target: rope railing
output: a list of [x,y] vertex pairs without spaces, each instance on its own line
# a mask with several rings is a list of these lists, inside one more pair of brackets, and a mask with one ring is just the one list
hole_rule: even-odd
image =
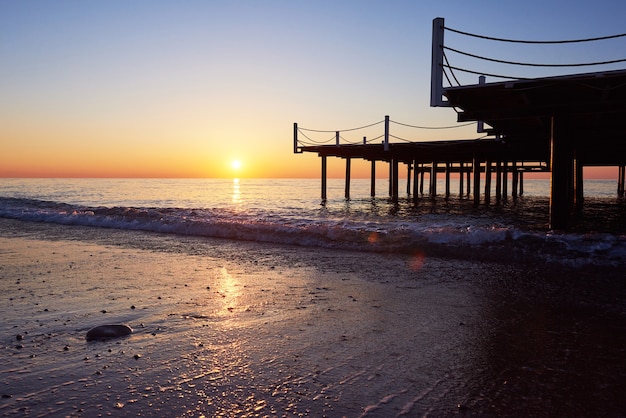
[[[371,144],[383,138],[383,145],[387,146],[390,138],[405,142],[419,142],[419,139],[409,139],[390,133],[390,127],[393,125],[416,130],[446,130],[466,127],[475,124],[475,122],[443,126],[435,126],[411,124],[392,120],[387,117],[382,121],[373,123],[354,128],[339,130],[329,130],[305,128],[300,127],[294,124],[294,152],[299,152],[300,148],[309,146],[338,145],[362,145]],[[385,127],[384,132],[373,137],[368,138],[364,135],[362,140],[356,140],[342,134],[349,132],[354,132],[374,127],[384,122]],[[333,137],[319,139],[313,138],[314,134],[327,134],[333,132]],[[372,133],[371,130],[367,133]]]

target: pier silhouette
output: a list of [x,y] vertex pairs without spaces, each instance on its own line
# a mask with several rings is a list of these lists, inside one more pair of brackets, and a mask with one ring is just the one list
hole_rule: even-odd
[[[346,198],[350,197],[351,158],[371,161],[372,197],[376,192],[374,187],[377,162],[389,163],[389,196],[396,201],[399,196],[398,180],[400,163],[407,167],[407,193],[417,200],[422,191],[425,173],[429,174],[430,183],[429,196],[437,196],[436,181],[440,172],[446,176],[446,195],[450,194],[450,173],[459,173],[459,190],[471,194],[476,205],[490,202],[491,183],[494,176],[496,199],[507,196],[510,176],[512,197],[523,193],[523,174],[532,171],[550,172],[550,229],[563,230],[570,226],[573,212],[584,208],[583,166],[618,166],[617,195],[624,197],[626,166],[626,69],[622,69],[528,78],[514,77],[450,65],[450,55],[454,54],[483,62],[502,64],[519,67],[566,68],[615,65],[626,61],[619,59],[580,63],[530,63],[491,58],[449,47],[444,44],[445,31],[495,42],[541,44],[557,44],[599,42],[626,37],[622,34],[584,39],[547,41],[530,41],[496,38],[468,33],[445,27],[444,18],[435,18],[433,22],[430,105],[434,107],[449,107],[456,110],[459,125],[446,127],[422,127],[393,121],[389,116],[374,124],[342,131],[324,131],[301,128],[294,122],[294,153],[315,152],[321,157],[322,199],[326,199],[327,157],[338,157],[346,160]],[[393,135],[394,125],[417,129],[454,128],[475,122],[479,131],[485,134],[482,138],[441,141],[411,141]],[[342,133],[375,127],[380,124],[380,135],[357,143],[343,140]],[[461,85],[454,72],[479,75],[478,83]],[[309,138],[311,133],[335,135],[325,143],[319,143]],[[486,83],[486,76],[503,80]],[[449,86],[443,86],[444,79],[448,81]]]

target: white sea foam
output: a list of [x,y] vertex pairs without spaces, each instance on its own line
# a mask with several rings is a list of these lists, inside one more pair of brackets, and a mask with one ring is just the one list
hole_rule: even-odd
[[412,253],[416,251],[429,252],[445,256],[513,260],[517,259],[541,261],[572,265],[612,265],[624,263],[626,252],[626,235],[619,231],[612,233],[554,233],[546,231],[546,198],[527,198],[507,204],[476,208],[466,198],[435,201],[424,199],[415,204],[409,200],[394,203],[383,199],[332,199],[320,203],[316,181],[255,181],[248,187],[256,193],[248,195],[246,183],[238,183],[240,194],[233,201],[232,182],[223,180],[206,183],[202,181],[113,180],[17,181],[0,186],[0,216],[28,221],[223,238],[363,251]]

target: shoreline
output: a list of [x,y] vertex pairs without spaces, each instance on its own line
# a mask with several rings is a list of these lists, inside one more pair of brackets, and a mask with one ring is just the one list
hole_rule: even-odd
[[[80,416],[111,413],[192,416],[237,413],[243,416],[283,415],[380,417],[419,414],[519,415],[592,414],[616,415],[626,410],[620,389],[626,375],[626,292],[619,275],[599,277],[592,272],[561,271],[561,276],[515,265],[386,254],[371,254],[82,227],[36,224],[24,228],[16,221],[5,221],[0,240],[0,275],[4,302],[1,307],[3,364],[0,375],[0,414],[6,416],[47,413]],[[129,337],[103,342],[86,342],[86,330],[103,323],[127,323],[135,330]]]

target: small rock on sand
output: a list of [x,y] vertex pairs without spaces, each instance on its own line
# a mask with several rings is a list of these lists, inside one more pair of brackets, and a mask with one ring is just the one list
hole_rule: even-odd
[[129,335],[133,332],[132,328],[126,325],[120,324],[114,324],[110,325],[105,325],[97,326],[89,330],[86,335],[86,340],[88,341],[104,339],[121,337]]

